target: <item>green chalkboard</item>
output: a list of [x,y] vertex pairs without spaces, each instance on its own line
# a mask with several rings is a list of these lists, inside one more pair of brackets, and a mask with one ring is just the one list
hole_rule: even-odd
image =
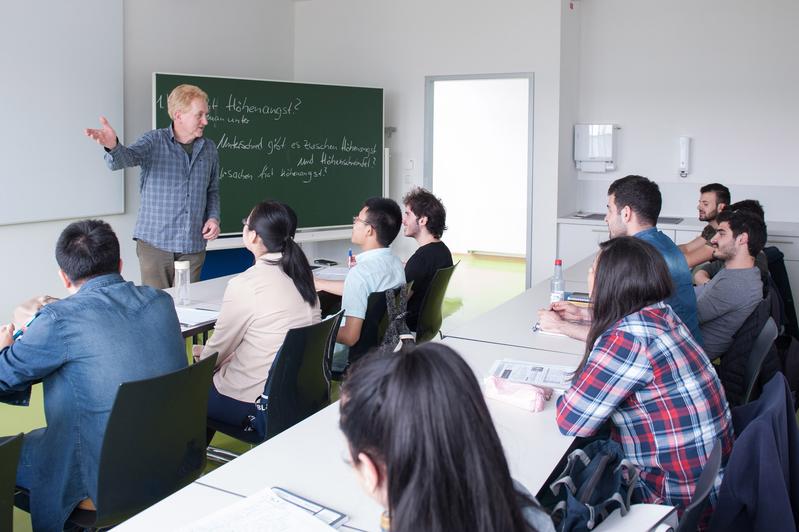
[[221,229],[223,233],[241,233],[241,219],[247,216],[253,205],[264,199],[276,199],[291,205],[297,212],[301,229],[350,225],[366,197],[383,195],[383,89],[188,75],[154,73],[154,123],[157,128],[167,127],[171,122],[167,112],[167,96],[174,87],[182,83],[195,84],[209,95],[209,123],[203,135],[217,144],[220,160]]

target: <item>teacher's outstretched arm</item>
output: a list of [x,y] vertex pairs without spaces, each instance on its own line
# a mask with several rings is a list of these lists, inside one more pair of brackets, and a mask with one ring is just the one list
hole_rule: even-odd
[[116,132],[111,126],[108,121],[104,116],[100,116],[100,122],[102,127],[97,129],[87,128],[85,130],[85,134],[107,149],[110,150],[116,147],[118,141]]

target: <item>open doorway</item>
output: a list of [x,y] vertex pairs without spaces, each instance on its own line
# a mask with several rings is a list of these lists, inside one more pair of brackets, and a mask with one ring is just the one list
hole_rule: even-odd
[[457,299],[452,309],[462,305],[445,324],[445,331],[491,308],[524,290],[530,264],[532,165],[533,73],[459,76],[432,76],[426,79],[425,153],[425,186],[442,199],[446,205],[448,229],[444,237],[448,246],[461,262],[447,295]]

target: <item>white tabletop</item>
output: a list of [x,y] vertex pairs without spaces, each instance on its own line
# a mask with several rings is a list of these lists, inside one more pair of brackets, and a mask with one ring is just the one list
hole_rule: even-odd
[[[450,332],[445,336],[540,350],[580,355],[584,352],[584,342],[566,337],[534,332],[533,327],[537,321],[537,311],[549,305],[549,281],[539,284],[480,316],[463,324]],[[587,291],[587,283],[571,283],[568,288],[575,291]]]
[[233,461],[199,479],[203,484],[245,496],[253,494],[266,487],[279,486],[346,514],[350,517],[349,525],[366,530],[378,530],[382,508],[361,489],[354,471],[345,461],[349,456],[345,438],[338,428],[339,406],[336,402],[297,425],[251,450]]
[[197,483],[192,483],[184,488],[118,526],[113,529],[124,532],[141,531],[157,532],[162,531],[174,531],[189,523],[212,513],[241,499],[241,496],[225,492]]
[[[547,404],[543,411],[534,413],[488,398],[487,403],[504,449],[513,478],[521,482],[534,496],[542,487],[575,438],[561,435],[555,420],[555,395]],[[480,383],[487,376],[494,361],[500,359],[512,359],[575,367],[579,364],[581,357],[567,354],[473,341],[448,337],[441,341],[459,353],[471,367]]]

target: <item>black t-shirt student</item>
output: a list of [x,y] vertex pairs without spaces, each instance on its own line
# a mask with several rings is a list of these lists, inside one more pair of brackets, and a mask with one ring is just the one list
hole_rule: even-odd
[[413,281],[412,290],[413,294],[407,304],[408,315],[406,321],[408,326],[412,331],[416,331],[419,311],[435,272],[439,269],[449,267],[453,265],[451,253],[445,244],[439,241],[427,244],[417,249],[407,262],[405,266],[405,274],[407,282]]

